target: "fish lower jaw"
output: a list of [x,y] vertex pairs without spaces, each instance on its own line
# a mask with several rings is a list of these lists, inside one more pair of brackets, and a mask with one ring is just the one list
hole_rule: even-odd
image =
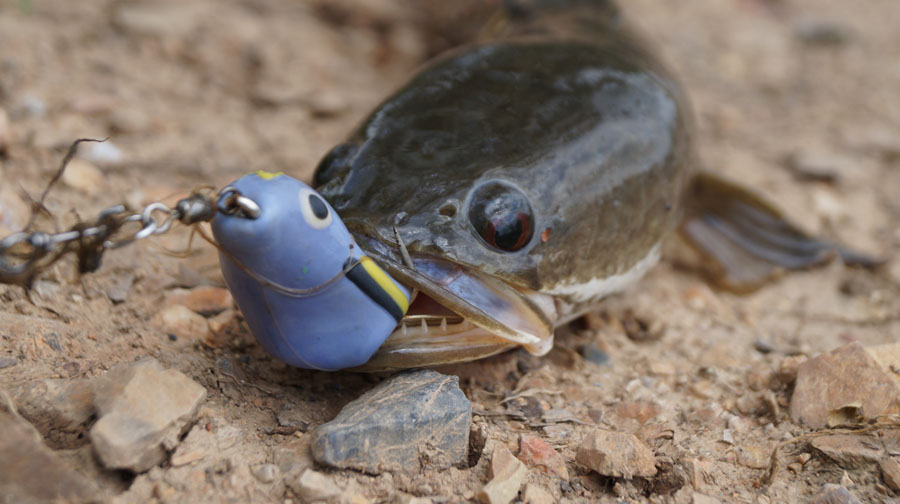
[[406,315],[391,334],[391,339],[414,338],[425,336],[431,337],[457,335],[473,331],[488,332],[460,316],[424,315]]

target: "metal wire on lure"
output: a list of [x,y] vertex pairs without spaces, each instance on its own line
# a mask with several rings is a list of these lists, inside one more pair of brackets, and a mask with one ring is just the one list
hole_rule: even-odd
[[[129,211],[125,205],[118,204],[101,211],[95,220],[78,223],[64,231],[53,233],[38,231],[29,231],[39,210],[45,211],[44,202],[54,184],[58,180],[75,154],[80,143],[103,140],[79,139],[71,145],[58,170],[44,189],[39,200],[33,203],[34,211],[24,231],[11,234],[0,240],[0,283],[29,287],[35,277],[68,254],[75,254],[78,259],[78,272],[82,274],[94,272],[100,267],[103,254],[108,250],[120,248],[137,241],[168,232],[176,222],[189,226],[211,221],[217,213],[251,219],[257,218],[260,213],[259,205],[232,186],[226,186],[217,193],[213,190],[198,190],[178,201],[172,208],[161,202],[151,202],[139,211]],[[309,289],[293,289],[254,272],[217,243],[198,226],[194,229],[208,242],[225,254],[256,280],[284,294],[299,297],[311,296],[339,280],[360,261],[348,260],[346,267],[330,280]],[[139,225],[135,230],[124,231],[133,224]]]

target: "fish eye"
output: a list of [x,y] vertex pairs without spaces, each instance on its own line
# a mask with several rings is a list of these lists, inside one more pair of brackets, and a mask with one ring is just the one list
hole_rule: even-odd
[[492,181],[478,186],[471,194],[468,206],[468,218],[474,229],[486,244],[499,251],[512,252],[519,250],[529,243],[533,235],[534,224],[533,213],[527,197],[518,189],[508,184]]
[[332,221],[332,212],[323,198],[315,192],[307,188],[302,188],[299,193],[299,201],[302,215],[307,224],[315,229],[323,229],[330,225]]

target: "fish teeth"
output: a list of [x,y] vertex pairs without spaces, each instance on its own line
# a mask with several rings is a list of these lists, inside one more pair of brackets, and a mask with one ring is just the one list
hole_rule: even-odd
[[404,337],[408,336],[407,335],[407,328],[406,323],[407,322],[403,321],[401,323],[401,332]]
[[427,334],[429,330],[425,318],[421,319],[421,327],[423,334]]
[[447,330],[447,321],[446,317],[442,317],[441,320],[441,328],[442,332],[446,332]]

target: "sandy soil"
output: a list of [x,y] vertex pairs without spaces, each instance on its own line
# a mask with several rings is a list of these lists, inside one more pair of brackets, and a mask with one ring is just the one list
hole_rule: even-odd
[[[807,431],[786,417],[789,389],[768,384],[786,355],[812,355],[854,340],[867,345],[896,341],[900,333],[900,267],[896,258],[900,237],[900,15],[893,0],[747,0],[663,2],[632,0],[625,9],[630,20],[642,28],[681,77],[696,109],[703,163],[764,192],[805,228],[895,261],[877,274],[837,266],[790,276],[752,295],[740,297],[715,291],[702,282],[678,248],[640,284],[609,300],[598,314],[558,337],[557,349],[540,360],[516,352],[455,370],[476,410],[475,424],[488,438],[514,447],[520,433],[537,432],[569,459],[570,484],[532,470],[528,478],[565,502],[691,502],[693,491],[729,502],[799,502],[814,494],[824,482],[841,483],[844,472],[816,453],[800,473],[784,470],[767,482],[768,456],[780,441]],[[10,120],[0,127],[0,230],[16,229],[29,217],[18,190],[38,196],[72,139],[109,136],[121,156],[109,156],[109,149],[84,152],[101,171],[83,168],[54,190],[46,204],[65,225],[121,201],[138,205],[207,184],[219,186],[253,169],[273,170],[309,178],[318,159],[432,52],[450,42],[435,28],[434,13],[399,1],[196,0],[191,2],[0,0],[0,107]],[[36,283],[32,305],[20,288],[0,286],[0,357],[15,357],[16,365],[0,370],[0,385],[12,386],[38,378],[94,377],[116,364],[150,355],[190,376],[209,390],[200,421],[240,428],[238,469],[215,472],[213,455],[186,468],[161,467],[135,478],[102,474],[87,461],[79,467],[123,501],[281,501],[292,496],[283,483],[236,477],[278,456],[280,447],[302,444],[304,435],[277,430],[276,415],[289,403],[312,427],[332,418],[342,406],[376,384],[379,377],[294,370],[270,359],[243,331],[214,348],[188,337],[172,341],[152,322],[170,288],[222,281],[211,246],[197,246],[186,260],[161,254],[161,247],[184,248],[187,233],[176,233],[108,254],[100,272],[78,280],[70,263],[57,264]],[[574,450],[595,422],[630,432],[649,427],[669,432],[652,445],[664,470],[658,478],[628,482],[600,477],[574,462]],[[324,470],[339,484],[372,501],[392,501],[408,494],[448,503],[469,500],[488,479],[485,464],[408,476]],[[849,474],[849,489],[864,501],[875,502],[893,495],[874,468]],[[528,413],[564,407],[576,421],[543,426]],[[611,356],[606,366],[585,361],[577,351],[589,343]],[[125,301],[115,305],[107,295],[125,276],[133,279]],[[636,318],[654,330],[643,340],[627,329]],[[792,167],[837,178],[826,183],[798,176]],[[90,450],[85,439],[62,447]],[[767,408],[740,407],[766,401]]]

